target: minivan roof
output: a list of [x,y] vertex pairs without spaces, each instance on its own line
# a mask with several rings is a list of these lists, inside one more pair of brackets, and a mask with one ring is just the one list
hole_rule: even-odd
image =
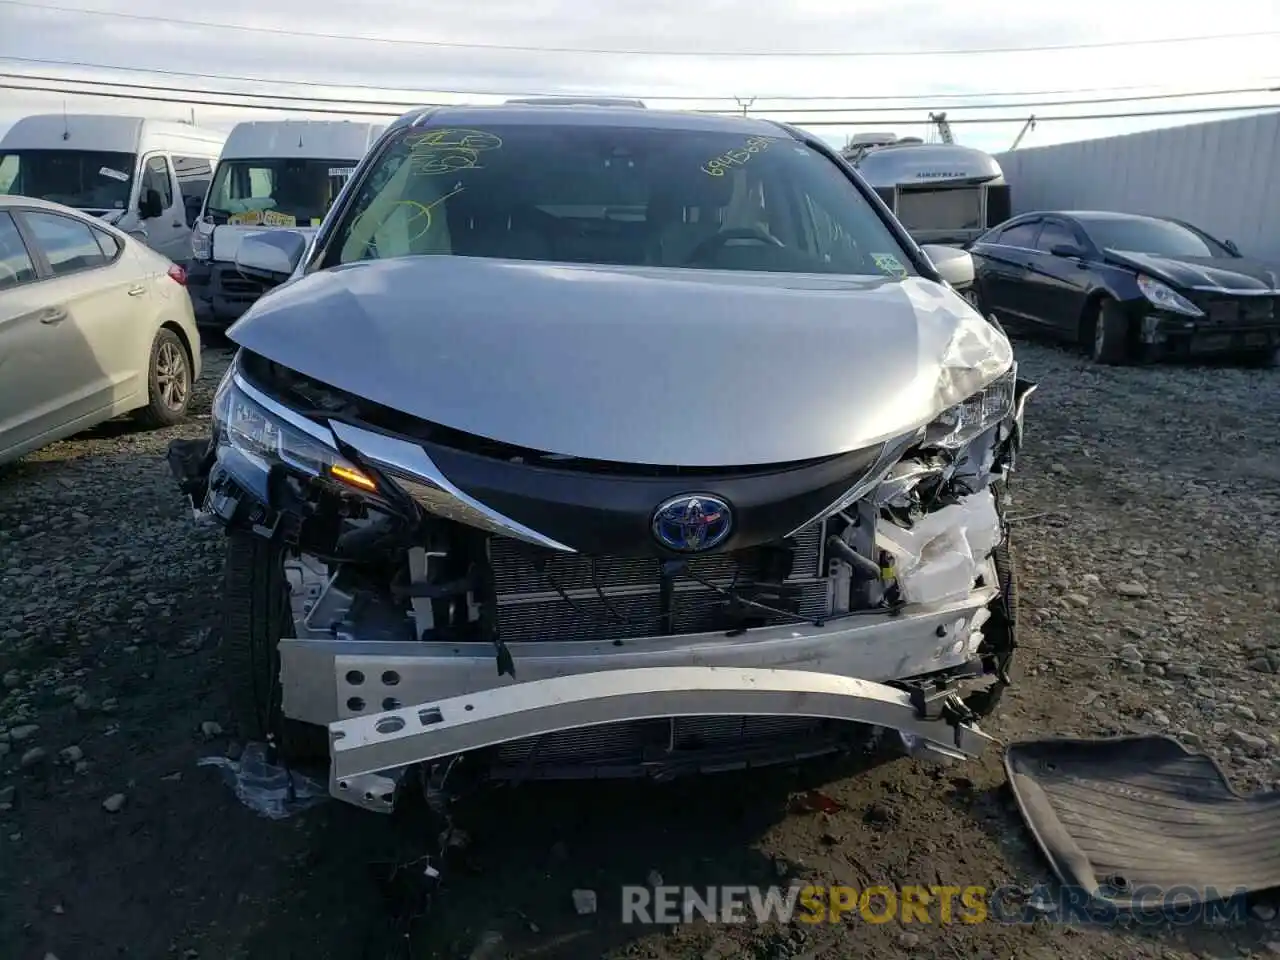
[[153,120],[136,116],[93,114],[47,114],[27,116],[17,121],[6,133],[0,143],[0,149],[58,149],[137,153],[144,138],[162,138],[174,144],[185,141],[192,150],[199,143],[205,153],[217,154],[226,138],[224,134],[183,123]]
[[221,154],[221,159],[262,159],[274,157],[291,157],[359,161],[385,128],[385,124],[346,121],[282,120],[278,121],[248,121],[237,124],[227,138]]
[[467,126],[488,124],[606,126],[731,133],[772,137],[796,136],[792,130],[771,120],[741,116],[647,109],[620,109],[616,106],[572,105],[507,103],[499,105],[454,105],[439,107],[427,107],[404,114],[391,127],[396,128],[430,122],[431,126],[448,125]]

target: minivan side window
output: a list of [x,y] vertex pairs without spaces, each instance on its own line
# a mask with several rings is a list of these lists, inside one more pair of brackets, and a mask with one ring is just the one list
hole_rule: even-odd
[[161,198],[163,208],[167,209],[172,206],[173,200],[172,183],[167,159],[163,156],[152,156],[147,160],[142,179],[141,186],[144,196],[148,190],[154,189],[158,192]]
[[195,197],[203,201],[211,181],[213,169],[210,160],[206,158],[174,155],[173,159],[175,175],[181,192],[185,198]]
[[95,239],[91,228],[82,222],[62,215],[43,212],[25,211],[22,216],[40,248],[44,253],[55,276],[61,276],[106,264],[109,260]]
[[8,289],[34,280],[36,275],[34,265],[12,218],[8,213],[0,212],[0,290]]
[[199,215],[212,180],[213,168],[211,161],[207,158],[178,155],[173,155],[174,170],[182,197],[187,226],[193,226]]

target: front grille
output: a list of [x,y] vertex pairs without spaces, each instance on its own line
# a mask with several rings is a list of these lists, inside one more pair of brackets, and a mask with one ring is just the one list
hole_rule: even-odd
[[1227,326],[1247,326],[1272,323],[1276,317],[1279,299],[1270,297],[1216,297],[1208,301],[1207,308],[1208,319],[1212,323]]
[[811,718],[748,716],[711,716],[632,721],[556,732],[542,737],[518,740],[498,747],[490,754],[490,774],[499,779],[523,779],[602,778],[642,774],[646,766],[667,764],[684,758],[696,761],[698,770],[732,769],[749,762],[753,765],[795,761],[845,748],[859,735],[857,725]]
[[[659,559],[653,558],[592,558],[546,550],[496,536],[489,541],[498,611],[498,632],[505,642],[572,641],[601,642],[721,629],[724,595],[687,576],[673,583],[670,621],[664,621]],[[845,749],[857,735],[857,725],[804,717],[707,716],[628,721],[575,729],[510,742],[489,753],[490,775],[499,779],[552,779],[638,776],[673,764],[704,772],[800,760]],[[828,584],[822,577],[825,523],[815,525],[795,536],[792,572],[784,583],[798,587],[798,613],[816,619],[830,612]],[[723,588],[748,585],[761,567],[758,551],[746,550],[691,559],[688,567],[698,578]],[[765,618],[768,623],[792,622],[792,617]]]
[[259,281],[243,277],[235,267],[216,266],[215,270],[222,295],[230,297],[240,297],[256,299],[267,289],[267,285]]
[[[625,638],[690,633],[719,629],[726,596],[698,580],[723,588],[748,586],[759,574],[759,553],[749,550],[690,559],[689,570],[697,577],[680,576],[673,583],[669,620],[664,620],[660,560],[656,558],[593,558],[547,550],[497,536],[490,541],[490,560],[494,572],[498,631],[504,641],[611,641]],[[792,574],[784,583],[798,587],[798,614],[815,619],[829,611],[828,584],[821,576],[823,527],[820,523],[796,535]],[[791,618],[777,616],[766,622],[791,622]]]

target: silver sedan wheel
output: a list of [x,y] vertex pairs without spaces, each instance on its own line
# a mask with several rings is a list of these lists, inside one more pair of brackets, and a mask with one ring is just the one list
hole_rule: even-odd
[[185,407],[190,389],[190,372],[185,353],[178,344],[167,341],[160,344],[156,359],[156,381],[161,402],[171,411],[180,411]]

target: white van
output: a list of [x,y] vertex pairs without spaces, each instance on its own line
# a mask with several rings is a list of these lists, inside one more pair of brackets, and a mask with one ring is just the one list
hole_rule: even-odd
[[384,129],[386,125],[344,121],[247,121],[234,127],[225,144],[201,213],[190,236],[192,258],[187,284],[200,324],[225,327],[238,318],[267,288],[262,281],[242,276],[235,266],[236,251],[244,238],[275,227],[289,227],[311,236],[354,169]]
[[101,217],[177,263],[184,264],[190,259],[189,237],[226,135],[188,125],[127,115],[32,115],[16,122],[0,141],[0,194],[31,196],[69,206]]

